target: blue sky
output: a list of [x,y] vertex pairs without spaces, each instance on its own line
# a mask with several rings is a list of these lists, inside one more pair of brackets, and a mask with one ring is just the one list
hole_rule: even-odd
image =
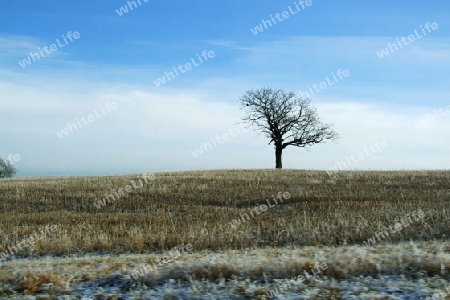
[[[237,133],[236,126],[244,112],[240,110],[238,100],[247,90],[268,86],[300,93],[346,69],[350,75],[312,95],[312,104],[316,106],[322,121],[333,124],[342,138],[336,143],[323,144],[308,148],[287,148],[283,156],[283,167],[295,169],[328,169],[382,140],[388,145],[372,155],[351,163],[344,169],[449,169],[450,133],[450,35],[450,3],[446,1],[425,2],[421,1],[311,1],[309,6],[298,1],[179,1],[141,0],[132,11],[126,1],[93,2],[81,0],[73,3],[48,1],[20,1],[3,3],[0,13],[0,158],[19,153],[21,160],[15,163],[19,176],[86,175],[229,168],[274,168],[274,152],[265,137],[250,129]],[[192,153],[216,136],[232,131],[236,135],[196,156]],[[167,72],[175,73],[172,67],[193,62],[199,64],[158,86],[155,82]],[[289,16],[255,35],[251,30],[283,11]],[[61,138],[56,133],[92,114],[91,120]],[[53,44],[56,48],[33,62],[29,55]],[[214,56],[200,62],[198,56],[213,50]],[[395,46],[397,40],[411,35],[412,41]],[[79,39],[63,40],[70,33],[79,32]],[[118,109],[106,111],[106,104],[116,103]],[[116,12],[122,7],[129,11],[120,15]],[[379,58],[383,49],[389,54]],[[22,67],[24,58],[31,62]],[[64,47],[57,46],[57,38]]]

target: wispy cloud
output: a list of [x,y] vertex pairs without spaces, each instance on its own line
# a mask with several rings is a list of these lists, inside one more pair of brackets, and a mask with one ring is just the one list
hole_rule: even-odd
[[250,47],[239,45],[236,41],[222,40],[210,40],[206,42],[212,45],[224,47],[237,50],[240,50],[251,51],[256,49],[252,47]]
[[8,56],[8,59],[13,58],[17,58],[21,57],[30,51],[36,50],[37,48],[41,46],[41,41],[38,39],[30,36],[10,35],[0,35],[0,55]]

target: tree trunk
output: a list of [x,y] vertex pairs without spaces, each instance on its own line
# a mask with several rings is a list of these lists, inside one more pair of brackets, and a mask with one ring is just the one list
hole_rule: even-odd
[[276,162],[276,167],[277,169],[281,169],[282,167],[282,150],[283,150],[281,146],[277,146],[275,150]]

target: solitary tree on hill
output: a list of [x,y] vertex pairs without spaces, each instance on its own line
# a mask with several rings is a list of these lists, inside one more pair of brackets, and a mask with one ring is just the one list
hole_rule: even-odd
[[327,141],[334,141],[339,138],[338,134],[332,129],[332,125],[328,124],[324,124],[320,122],[315,108],[310,105],[310,99],[297,97],[293,92],[286,92],[282,90],[275,90],[271,88],[263,88],[256,90],[248,90],[240,99],[242,109],[246,109],[246,116],[241,120],[250,125],[256,125],[259,131],[263,133],[270,139],[269,144],[274,143],[275,150],[276,168],[282,168],[282,151],[288,146],[306,147]]

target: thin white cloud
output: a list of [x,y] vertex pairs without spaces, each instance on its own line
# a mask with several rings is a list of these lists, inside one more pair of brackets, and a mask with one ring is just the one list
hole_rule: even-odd
[[[56,36],[54,40],[50,40],[46,41],[38,38],[28,36],[16,35],[0,35],[0,55],[2,55],[8,59],[18,59],[27,57],[31,51],[32,52],[37,53],[39,48],[43,49],[44,46],[49,46],[54,43],[59,36]],[[45,55],[45,58],[54,59],[54,58],[67,56],[64,50],[60,49],[51,53],[51,55]]]
[[239,45],[237,42],[228,40],[211,40],[207,41],[207,43],[212,45],[224,47],[232,49],[249,51],[254,50],[255,50],[255,48],[243,46]]

